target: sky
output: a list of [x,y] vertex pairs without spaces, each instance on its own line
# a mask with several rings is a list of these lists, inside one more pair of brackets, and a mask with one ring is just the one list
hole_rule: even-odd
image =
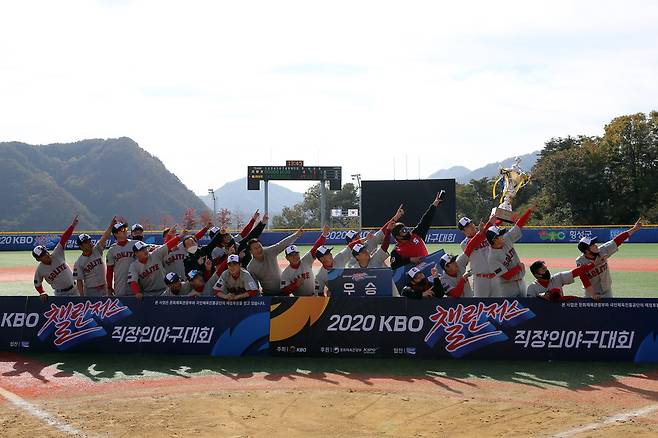
[[307,165],[343,166],[343,183],[357,172],[365,179],[423,178],[440,169],[461,165],[472,169],[509,157],[537,150],[552,136],[598,135],[614,116],[658,109],[658,1],[472,1],[468,2],[308,1],[93,1],[37,2],[5,1],[0,6],[0,140],[39,144],[127,136],[156,156],[196,194],[245,176],[249,165],[283,165],[287,159],[304,160]]

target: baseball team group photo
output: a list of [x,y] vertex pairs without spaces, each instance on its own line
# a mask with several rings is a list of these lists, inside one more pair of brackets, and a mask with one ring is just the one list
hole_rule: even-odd
[[244,3],[202,0],[192,3],[144,0],[52,2],[33,0],[0,5],[1,72],[0,145],[0,438],[99,437],[532,437],[658,437],[658,47],[658,6],[646,1],[469,3],[305,2],[288,1]]

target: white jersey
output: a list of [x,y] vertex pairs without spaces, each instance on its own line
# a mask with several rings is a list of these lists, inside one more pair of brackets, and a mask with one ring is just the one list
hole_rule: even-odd
[[149,254],[145,264],[136,259],[131,265],[129,269],[129,275],[128,282],[137,282],[142,292],[149,295],[160,295],[167,289],[164,279],[165,274],[163,266],[163,261],[169,251],[167,245],[162,245]]
[[[448,275],[445,271],[440,274],[440,280],[446,294],[448,294],[452,289],[456,287],[460,279],[465,274],[467,266],[469,262],[469,257],[464,254],[460,254],[455,261],[459,268],[458,275],[455,277]],[[474,297],[473,291],[468,280],[466,280],[464,285],[462,297]]]
[[181,242],[172,250],[168,253],[163,262],[165,273],[174,272],[182,279],[187,277],[185,270],[184,261],[187,252],[182,242]]
[[[351,248],[347,246],[333,257],[333,265],[331,269],[345,268],[347,262],[351,260],[355,260],[351,253]],[[328,271],[323,265],[315,276],[315,295],[324,295],[325,289],[327,285],[328,281]]]
[[[513,245],[516,242],[522,237],[522,231],[518,226],[514,225],[509,231],[501,236],[504,243],[501,249],[490,248],[490,253],[488,258],[489,268],[496,276],[500,277],[514,267],[522,263]],[[525,269],[523,269],[512,278],[508,279],[500,278],[501,285],[507,282],[513,282],[523,280],[525,273]]]
[[582,255],[576,259],[576,265],[579,266],[594,263],[594,267],[585,273],[590,280],[593,291],[599,294],[604,298],[613,298],[612,284],[612,280],[609,269],[607,259],[618,251],[618,246],[613,239],[599,246],[599,250],[600,256],[594,261],[588,259]]
[[103,258],[104,246],[98,243],[93,247],[91,254],[87,256],[82,253],[76,262],[74,263],[73,276],[75,280],[82,280],[83,282],[85,293],[88,289],[97,288],[101,288],[106,286],[106,266]]
[[170,287],[166,287],[168,288],[163,292],[161,296],[170,296],[168,297],[180,296],[178,297],[186,296],[190,293],[192,289],[190,284],[186,281],[182,281],[181,284],[181,290],[176,294],[171,291]]
[[74,279],[72,270],[68,265],[65,259],[64,249],[62,245],[58,243],[51,254],[51,264],[47,265],[40,262],[36,269],[34,277],[34,283],[35,287],[41,287],[44,279],[54,290],[56,295],[78,295],[77,290],[73,290]]
[[574,283],[574,278],[570,270],[552,275],[549,280],[547,286],[545,286],[536,281],[531,284],[527,287],[527,297],[534,298],[551,290],[555,290],[556,289],[562,292],[562,288],[566,285]]
[[[492,272],[489,265],[489,261],[490,247],[489,242],[485,239],[483,239],[479,246],[475,248],[470,256],[470,260],[471,270],[473,274],[488,274]],[[465,250],[471,239],[467,237],[460,244],[463,252]]]
[[309,250],[300,260],[300,263],[298,267],[294,268],[290,265],[285,268],[281,276],[281,290],[295,282],[296,279],[300,277],[304,279],[300,287],[296,289],[293,293],[296,296],[310,296],[314,295],[315,289],[315,278],[312,267],[314,258]]
[[241,294],[247,291],[251,291],[258,290],[258,286],[256,282],[248,271],[240,267],[240,272],[238,277],[234,278],[231,274],[228,269],[224,271],[217,281],[213,285],[212,289],[216,292],[220,291],[225,294]]
[[106,256],[106,263],[108,267],[113,267],[113,288],[116,296],[123,296],[132,295],[128,282],[129,269],[131,264],[135,260],[133,250],[133,246],[136,241],[128,239],[126,243],[122,245],[115,243],[108,249]]
[[[380,248],[378,248],[375,252],[371,253],[370,259],[367,268],[384,268],[388,267],[385,262],[390,257],[389,253]],[[360,268],[358,261],[356,267],[356,268]]]

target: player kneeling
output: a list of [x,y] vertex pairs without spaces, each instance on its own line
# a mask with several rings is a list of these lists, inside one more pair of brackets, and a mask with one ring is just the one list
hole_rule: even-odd
[[170,272],[165,275],[164,281],[168,288],[163,292],[162,296],[186,296],[190,293],[192,289],[190,283],[186,281],[182,281],[178,274],[174,272]]
[[435,266],[432,270],[432,276],[429,278],[425,277],[424,273],[416,267],[410,269],[407,274],[411,279],[409,284],[402,289],[402,296],[415,299],[430,298],[441,298],[445,296],[445,291],[440,281],[435,281],[438,277],[438,270]]
[[233,254],[228,256],[228,265],[227,270],[223,272],[213,289],[216,297],[228,300],[238,300],[258,296],[258,285],[249,272],[241,267],[239,255]]
[[543,261],[536,261],[530,266],[530,270],[536,281],[529,285],[527,289],[527,296],[533,298],[535,297],[544,299],[548,301],[563,301],[578,298],[574,296],[564,296],[563,290],[563,286],[574,283],[576,277],[580,277],[593,267],[593,264],[582,265],[570,271],[565,271],[552,275]]

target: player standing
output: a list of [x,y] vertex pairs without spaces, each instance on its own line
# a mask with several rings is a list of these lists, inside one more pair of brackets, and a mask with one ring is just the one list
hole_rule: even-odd
[[134,260],[133,246],[137,241],[128,238],[128,223],[117,223],[113,225],[112,233],[116,241],[108,250],[106,256],[106,262],[107,268],[106,281],[108,289],[108,295],[127,296],[131,294],[128,284],[128,276],[130,266]]
[[165,274],[163,266],[164,260],[170,250],[171,250],[180,242],[180,237],[178,236],[168,241],[168,242],[149,253],[147,244],[137,241],[133,246],[133,250],[136,260],[131,263],[129,270],[128,282],[133,293],[136,297],[141,299],[145,295],[152,296],[157,295],[161,295],[167,288],[164,280]]
[[79,221],[76,214],[71,224],[61,236],[60,240],[53,250],[51,255],[43,245],[36,246],[32,251],[32,255],[39,263],[36,269],[34,277],[34,284],[35,288],[39,293],[43,303],[49,298],[42,285],[44,279],[53,288],[55,296],[78,296],[78,292],[74,288],[73,272],[66,262],[65,257],[65,247]]
[[528,221],[532,213],[533,209],[529,208],[508,231],[494,226],[490,228],[486,231],[486,237],[491,247],[488,260],[490,268],[496,276],[500,278],[500,291],[502,297],[526,297],[527,288],[524,281],[525,267],[521,262],[517,252],[514,247],[514,243],[518,241],[522,236],[522,228]]
[[281,270],[278,264],[277,256],[287,247],[293,244],[298,238],[302,236],[304,231],[301,227],[294,233],[275,244],[264,248],[257,238],[251,239],[248,243],[248,247],[253,257],[247,266],[247,270],[255,280],[259,282],[264,295],[281,295]]
[[[490,245],[487,239],[482,239],[481,243],[475,248],[470,256],[470,266],[473,277],[473,296],[480,298],[496,297],[500,296],[499,281],[497,277],[491,270],[488,261],[490,250]],[[471,240],[475,237],[479,230],[473,222],[467,217],[462,217],[458,222],[458,228],[464,233],[465,237],[460,245],[464,251]]]
[[618,251],[620,245],[637,231],[642,228],[642,223],[639,218],[633,227],[615,237],[615,238],[603,244],[600,247],[596,245],[597,237],[583,237],[578,244],[578,248],[583,254],[576,259],[577,266],[593,263],[594,267],[585,274],[591,284],[591,289],[585,284],[586,297],[588,295],[595,300],[603,298],[613,298],[612,285],[612,281],[607,261],[609,257]]
[[[326,239],[324,233],[321,234],[311,249],[301,258],[297,246],[293,244],[285,248],[284,252],[289,265],[283,271],[281,277],[281,289],[283,294],[287,295],[292,294],[296,296],[311,296],[315,294],[315,277],[313,271],[313,262],[315,258],[317,249],[322,246]],[[328,227],[325,227],[324,231],[328,232]]]
[[82,253],[75,263],[73,271],[73,276],[76,281],[78,291],[81,296],[106,296],[108,293],[106,281],[106,266],[104,258],[105,245],[111,234],[113,227],[118,221],[114,216],[110,224],[96,244],[92,246],[92,238],[87,234],[81,234],[77,237],[76,242],[81,249]]

